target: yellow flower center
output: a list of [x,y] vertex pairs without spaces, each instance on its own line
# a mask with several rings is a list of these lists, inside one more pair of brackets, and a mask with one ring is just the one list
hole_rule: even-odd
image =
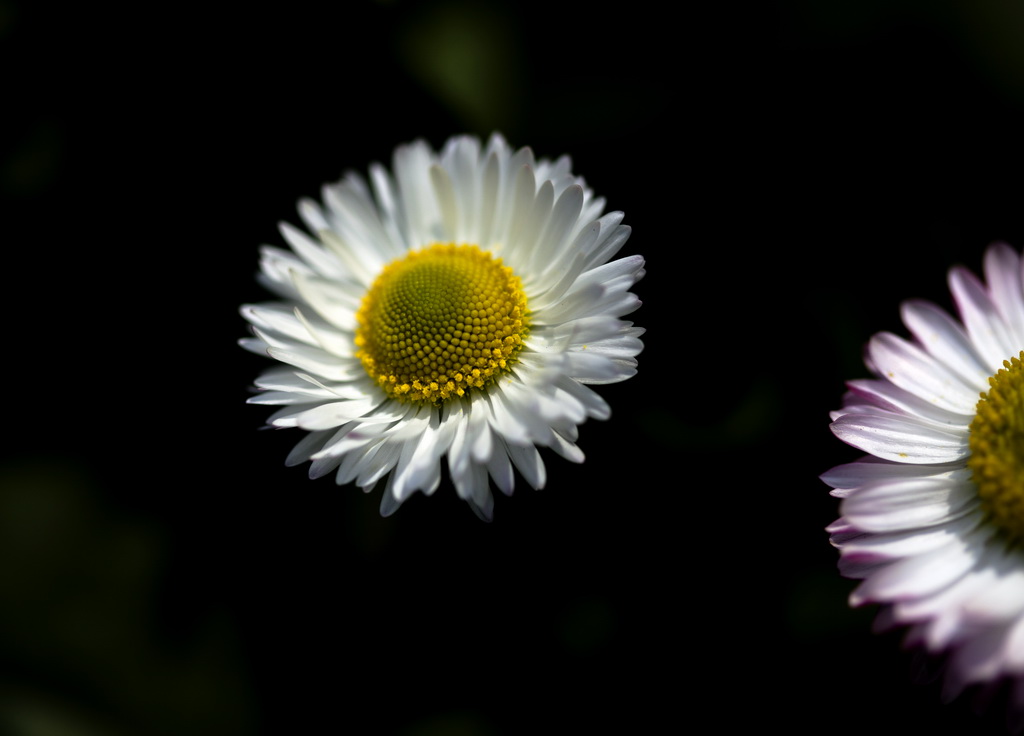
[[968,463],[978,490],[982,506],[992,523],[1013,543],[1024,543],[1024,363],[1024,350],[1019,356],[1003,362],[1004,368],[989,378],[990,391],[982,392],[970,430],[969,444],[971,453]]
[[484,387],[511,368],[522,347],[528,329],[527,302],[519,277],[499,260],[475,245],[434,244],[387,264],[365,295],[356,316],[358,324],[355,339],[357,354],[368,374],[393,398],[404,401],[438,403]]

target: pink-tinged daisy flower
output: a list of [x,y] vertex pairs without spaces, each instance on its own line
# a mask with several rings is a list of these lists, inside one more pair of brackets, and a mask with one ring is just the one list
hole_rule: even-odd
[[828,528],[845,576],[862,580],[851,595],[851,605],[880,604],[879,625],[906,627],[908,646],[920,647],[943,661],[943,696],[949,701],[970,687],[1008,697],[1008,723],[1013,730],[1024,729],[1024,362],[1024,262],[1017,252],[1001,242],[988,248],[984,258],[984,282],[962,266],[950,269],[948,283],[960,317],[959,321],[927,301],[911,300],[902,304],[902,320],[912,336],[909,340],[884,331],[872,337],[866,349],[866,364],[876,378],[850,381],[841,409],[831,414],[834,435],[870,455],[828,471],[821,477],[841,500],[840,518]]
[[577,427],[588,418],[608,419],[610,406],[589,386],[623,381],[635,374],[643,330],[622,319],[641,305],[630,289],[644,274],[642,256],[613,259],[631,233],[620,212],[604,213],[605,204],[572,172],[569,157],[537,160],[529,148],[515,150],[496,134],[484,143],[472,136],[453,137],[437,153],[421,140],[396,148],[390,172],[379,164],[370,165],[368,178],[353,172],[322,190],[322,203],[301,199],[297,210],[308,233],[284,223],[279,228],[290,249],[262,247],[260,281],[281,300],[241,307],[256,336],[240,341],[245,348],[281,362],[258,378],[252,403],[280,406],[267,420],[274,427],[302,429],[306,432],[285,461],[289,466],[309,462],[311,478],[333,474],[338,484],[353,483],[367,491],[383,483],[381,514],[390,515],[417,490],[432,495],[442,483],[443,462],[455,491],[484,520],[493,517],[492,485],[511,495],[517,472],[533,489],[545,486],[546,468],[538,448],[549,448],[571,462],[583,462]]

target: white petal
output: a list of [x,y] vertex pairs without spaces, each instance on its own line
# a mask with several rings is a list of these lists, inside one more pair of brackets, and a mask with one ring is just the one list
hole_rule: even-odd
[[533,317],[535,324],[539,327],[547,325],[557,325],[575,319],[584,317],[607,310],[595,309],[606,292],[604,286],[598,283],[591,283],[581,288],[578,279],[572,289],[553,304],[546,306],[544,310]]
[[970,570],[976,562],[975,551],[960,540],[954,540],[934,551],[900,560],[877,571],[861,583],[851,598],[852,605],[859,605],[870,602],[886,602],[926,596],[951,584]]
[[585,458],[585,454],[575,443],[570,441],[555,431],[553,434],[553,441],[548,445],[563,458],[571,462],[578,463],[584,462]]
[[493,516],[493,497],[486,484],[486,480],[477,486],[476,490],[467,500],[475,514],[482,520],[488,522],[492,520]]
[[849,444],[883,459],[899,462],[922,464],[946,463],[964,459],[969,453],[967,435],[962,432],[940,430],[935,425],[909,417],[860,414],[847,414],[835,420],[830,426],[835,435]]
[[885,380],[864,379],[849,381],[847,385],[851,395],[846,398],[844,410],[849,410],[851,400],[864,400],[891,413],[902,414],[924,420],[940,429],[944,429],[966,433],[974,415],[959,414],[937,406]]
[[345,359],[330,355],[321,349],[299,345],[295,345],[288,348],[271,347],[267,349],[268,354],[280,361],[312,373],[329,381],[345,381],[364,376],[365,372],[357,359]]
[[897,559],[927,553],[961,538],[978,524],[977,517],[966,515],[923,528],[917,526],[889,531],[878,531],[844,543],[841,550],[843,557],[855,557],[859,559],[872,561]]
[[487,469],[496,486],[506,495],[512,495],[514,488],[514,473],[512,465],[507,453],[502,451],[492,453],[491,457],[487,464]]
[[382,165],[374,163],[370,165],[368,170],[370,183],[377,207],[380,212],[382,224],[392,245],[391,252],[401,252],[406,249],[405,241],[402,236],[399,226],[399,222],[401,218],[401,206],[393,179]]
[[993,374],[1001,366],[1002,361],[1018,354],[1022,345],[1013,341],[995,307],[992,303],[984,286],[975,275],[962,268],[955,268],[950,270],[949,285],[967,331],[980,356],[984,359]]
[[495,435],[515,444],[526,445],[533,441],[523,421],[523,412],[516,411],[516,407],[508,401],[498,385],[494,385],[485,398],[490,411],[488,422]]
[[469,419],[469,433],[472,457],[476,463],[487,463],[495,451],[495,438],[491,428],[493,423],[491,419],[492,415],[492,409],[490,401],[485,397],[475,397],[472,402]]
[[585,406],[588,416],[602,420],[610,419],[611,413],[610,406],[599,394],[568,377],[564,377],[558,380],[558,388],[574,397],[578,401]]
[[296,410],[290,407],[274,414],[271,419],[271,423],[279,427],[298,427],[309,430],[318,430],[335,428],[366,415],[379,405],[379,398],[364,398],[362,399],[327,402],[308,408]]
[[842,515],[848,522],[864,531],[875,532],[891,532],[919,528],[925,528],[952,521],[976,508],[977,498],[974,486],[969,482],[958,483],[931,478],[919,479],[880,480],[863,486],[842,501]]
[[351,359],[355,358],[354,342],[351,332],[339,329],[332,325],[328,325],[314,315],[307,315],[296,307],[295,313],[296,319],[303,325],[312,341],[327,352],[338,357]]
[[257,305],[243,305],[240,311],[243,317],[259,330],[257,334],[263,334],[274,338],[273,344],[279,346],[285,346],[289,340],[310,345],[316,344],[309,333],[308,329],[297,319],[294,307],[285,303],[269,303]]
[[502,253],[506,261],[525,277],[529,279],[529,274],[521,271],[520,264],[528,262],[529,255],[528,250],[522,251],[519,245],[522,231],[527,228],[531,220],[534,203],[537,197],[537,186],[532,166],[524,165],[517,170],[512,186],[512,195],[506,214],[506,227],[498,239],[506,243]]
[[429,172],[435,158],[425,143],[420,140],[397,148],[393,157],[393,171],[400,199],[403,205],[403,214],[401,228],[406,243],[410,247],[419,247],[437,239],[436,232],[440,216],[436,199],[432,191]]
[[1024,272],[1024,262],[1014,250],[1004,243],[996,243],[986,251],[984,259],[984,269],[986,280],[989,286],[992,300],[1007,328],[1013,346],[1019,346],[1024,350]]
[[960,482],[969,481],[971,472],[961,464],[933,465],[918,465],[892,462],[869,456],[860,460],[835,467],[820,476],[821,480],[837,489],[852,489],[878,480],[919,479],[930,478]]
[[335,430],[313,431],[306,435],[295,445],[286,458],[285,463],[286,467],[293,467],[307,461],[313,454],[319,450],[328,439],[334,434]]
[[929,354],[954,372],[966,385],[978,387],[980,390],[987,386],[987,379],[990,373],[983,360],[976,352],[971,341],[962,327],[947,313],[932,303],[920,300],[909,300],[902,305],[901,309],[903,321]]
[[441,165],[433,165],[430,170],[431,181],[441,217],[442,231],[446,237],[439,238],[443,241],[455,241],[460,239],[461,230],[459,222],[459,211],[453,185],[447,171]]
[[455,241],[477,242],[479,230],[478,214],[480,206],[479,199],[479,164],[481,152],[480,140],[471,136],[460,136],[449,140],[440,156],[441,164],[449,172],[456,196],[458,217],[453,234]]
[[526,213],[521,224],[513,229],[509,244],[509,263],[519,272],[525,275],[524,284],[529,288],[532,274],[536,272],[529,266],[540,241],[541,235],[550,218],[554,202],[554,191],[550,181],[544,181],[538,189],[528,213]]
[[348,281],[340,279],[336,281],[339,286],[345,284],[349,281],[362,287],[363,292],[373,281],[386,262],[380,254],[359,246],[358,241],[353,242],[344,239],[338,234],[329,230],[321,230],[318,234],[325,246],[343,264],[349,277]]
[[380,511],[380,515],[385,518],[391,516],[397,511],[401,504],[403,499],[399,499],[395,494],[393,490],[393,483],[395,476],[393,474],[388,477],[388,481],[381,496]]
[[[531,260],[528,265],[528,273],[539,273],[553,263],[557,263],[570,244],[583,205],[583,192],[581,187],[575,185],[568,188],[559,196],[553,207],[550,218],[538,238]],[[582,256],[580,266],[582,269]]]
[[988,567],[994,571],[994,580],[976,595],[966,599],[964,606],[965,616],[973,622],[989,624],[1024,616],[1024,557],[1019,550],[1011,550],[1000,559],[993,559],[995,555],[991,554],[987,563]]
[[868,350],[870,359],[881,375],[896,385],[939,407],[956,413],[973,415],[981,388],[966,384],[962,379],[924,351],[893,334],[884,332],[874,335],[869,342]]
[[993,625],[964,641],[958,643],[952,654],[949,664],[949,675],[944,683],[943,694],[945,698],[953,697],[965,687],[974,683],[994,680],[1003,673],[1011,646],[1010,642],[1015,638],[1019,640],[1020,635],[1014,636],[1014,628],[1023,624],[1019,621],[1005,623],[999,626]]
[[327,251],[319,244],[290,224],[281,221],[278,225],[279,230],[286,241],[290,246],[311,269],[322,276],[338,279],[347,279],[347,273],[341,262],[332,254]]
[[542,314],[561,298],[573,286],[583,269],[584,259],[582,255],[577,252],[570,263],[555,264],[544,272],[544,277],[531,287],[531,292],[537,295],[530,298],[530,304],[535,313]]
[[568,371],[570,376],[581,383],[596,384],[606,384],[620,381],[628,378],[636,373],[636,359],[628,358],[615,359],[595,351],[580,350],[567,352],[569,360]]
[[481,204],[478,243],[483,249],[490,249],[495,239],[496,230],[500,221],[501,203],[503,192],[502,164],[497,151],[492,151],[488,156],[485,163],[482,178]]
[[514,465],[531,487],[538,490],[543,489],[546,483],[546,469],[540,454],[534,445],[522,446],[505,442],[505,448],[509,457]]
[[[631,234],[631,227],[626,225],[615,225],[602,230],[602,236],[588,256],[587,263],[588,268],[599,266],[609,261],[623,246]],[[622,213],[612,212],[602,218],[602,222],[606,221],[610,224],[622,219]]]

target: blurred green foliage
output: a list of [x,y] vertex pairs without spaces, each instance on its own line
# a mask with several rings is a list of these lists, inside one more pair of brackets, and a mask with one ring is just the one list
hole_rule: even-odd
[[54,457],[39,456],[30,461],[0,465],[0,732],[22,736],[84,736],[114,734],[161,736],[187,733],[223,736],[252,733],[256,717],[246,675],[240,668],[235,630],[223,611],[211,610],[199,629],[182,638],[169,629],[160,589],[167,550],[160,527],[107,503],[85,470]]
[[451,109],[455,117],[466,122],[466,132],[484,136],[495,130],[519,132],[522,122],[527,84],[523,56],[529,51],[520,18],[502,4],[447,0],[419,5],[413,13],[405,18],[393,41],[398,53],[409,73],[435,97]]
[[0,161],[0,193],[17,199],[42,196],[54,182],[58,174],[65,142],[59,122],[52,119],[29,121],[29,127],[15,132],[4,144],[3,157]]

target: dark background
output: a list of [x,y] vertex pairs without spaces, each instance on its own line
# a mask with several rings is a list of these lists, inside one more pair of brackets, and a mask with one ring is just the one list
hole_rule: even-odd
[[[595,5],[540,2],[404,2],[136,7],[1,0],[0,59],[4,72],[1,167],[6,431],[0,458],[0,724],[13,733],[61,736],[255,735],[308,732],[488,736],[549,731],[715,731],[999,733],[995,721],[975,719],[965,701],[942,707],[934,685],[915,685],[897,634],[873,635],[871,610],[851,611],[824,528],[838,512],[818,474],[857,455],[827,430],[847,378],[864,377],[860,348],[874,331],[900,328],[899,300],[924,296],[950,308],[944,276],[954,262],[979,270],[984,247],[998,238],[1024,248],[1021,213],[1024,100],[1024,12],[1011,2],[770,0],[667,12],[636,2],[603,14]],[[449,488],[411,499],[389,520],[378,517],[379,498],[282,465],[299,432],[259,432],[268,411],[245,404],[253,378],[270,363],[236,347],[247,331],[237,306],[270,297],[255,282],[259,244],[281,244],[277,221],[298,223],[294,202],[350,169],[389,161],[393,146],[420,136],[439,147],[450,134],[494,131],[546,158],[571,154],[576,172],[634,228],[625,250],[648,260],[635,321],[648,329],[636,378],[600,390],[614,408],[612,420],[585,424],[580,443],[589,460],[575,467],[548,453],[549,487],[498,498],[494,523],[481,524]]]

